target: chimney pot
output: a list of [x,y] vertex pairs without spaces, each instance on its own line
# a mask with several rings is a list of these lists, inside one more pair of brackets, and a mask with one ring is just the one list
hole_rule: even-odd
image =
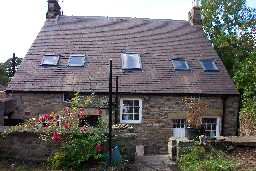
[[48,10],[46,16],[47,19],[54,18],[55,18],[59,15],[61,15],[61,8],[57,0],[48,0]]

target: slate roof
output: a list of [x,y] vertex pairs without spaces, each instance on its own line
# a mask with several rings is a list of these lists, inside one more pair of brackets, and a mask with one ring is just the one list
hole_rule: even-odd
[[[108,92],[108,67],[109,59],[112,58],[113,62],[113,76],[119,76],[119,88],[120,92],[141,93],[188,93],[214,94],[239,94],[236,89],[222,62],[211,45],[204,36],[202,29],[198,26],[192,26],[187,21],[163,19],[128,18],[106,17],[90,17],[60,16],[55,19],[47,19],[40,32],[30,48],[19,69],[10,83],[7,90],[12,91],[72,91],[87,92],[92,89],[97,92]],[[142,67],[142,71],[127,72],[123,72],[121,68],[121,53],[124,49],[129,52],[135,52],[141,54]],[[88,65],[84,67],[71,67],[67,66],[68,60],[70,54],[87,54]],[[40,65],[43,55],[47,53],[53,53],[61,55],[58,66],[44,67]],[[204,72],[199,63],[199,59],[215,58],[220,72]],[[170,61],[173,57],[182,57],[186,58],[190,67],[190,71],[175,71]]]

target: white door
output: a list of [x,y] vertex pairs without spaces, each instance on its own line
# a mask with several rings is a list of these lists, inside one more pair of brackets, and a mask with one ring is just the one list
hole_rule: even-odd
[[180,138],[186,137],[185,136],[185,119],[174,119],[173,122],[173,129],[172,127],[173,133],[173,137]]

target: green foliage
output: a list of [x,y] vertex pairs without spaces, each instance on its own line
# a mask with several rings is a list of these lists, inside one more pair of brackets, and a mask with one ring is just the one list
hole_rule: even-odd
[[252,97],[256,96],[256,52],[248,56],[240,65],[240,66],[235,74],[234,79],[235,82],[238,89],[242,92],[244,97]]
[[67,143],[58,151],[51,156],[48,161],[51,167],[56,169],[61,168],[66,168],[64,169],[71,168],[79,168],[83,167],[91,161],[96,162],[94,161],[98,161],[103,158],[103,154],[102,153],[97,151],[96,146],[97,144],[101,144],[104,142],[104,138],[105,138],[103,130],[99,128],[94,128],[84,134],[82,134],[78,131],[79,132],[73,132],[72,135],[72,139]]
[[255,14],[256,10],[246,6],[246,0],[201,0],[202,7],[203,29],[206,35],[213,44],[218,54],[221,58],[230,74],[233,75],[239,65],[240,61],[247,57],[255,48],[255,43],[252,30],[256,28],[256,16]]
[[243,131],[247,130],[245,134],[250,134],[253,132],[249,133],[249,129],[251,131],[256,130],[256,52],[254,53],[253,53],[247,58],[242,62],[239,68],[235,74],[234,79],[237,87],[242,93],[242,106],[240,118],[241,122],[241,126]]
[[[10,78],[12,75],[11,62],[12,64],[12,58],[10,58],[4,63],[0,63],[0,84],[4,85],[6,86],[10,80]],[[22,58],[18,58],[17,56],[15,63],[16,61],[16,67],[18,67],[21,63],[22,62]]]
[[228,159],[224,153],[213,148],[212,147],[206,148],[204,146],[198,145],[194,145],[194,146],[181,155],[178,159],[178,165],[181,171],[228,171],[235,170],[236,166],[234,162],[234,161]]
[[7,85],[8,81],[9,83],[9,78],[7,74],[6,69],[4,65],[5,64],[0,64],[0,84],[5,85]]
[[[106,125],[101,118],[100,118],[95,126],[91,126],[86,123],[80,126],[79,119],[83,119],[87,114],[86,108],[83,108],[83,106],[89,106],[93,102],[95,97],[94,94],[87,96],[83,99],[77,92],[76,95],[72,100],[71,104],[72,108],[66,107],[65,106],[64,110],[56,113],[44,114],[40,116],[34,116],[23,123],[17,126],[12,127],[4,132],[6,133],[0,135],[7,135],[17,131],[22,132],[34,132],[39,133],[41,139],[50,142],[58,143],[60,147],[53,155],[49,157],[49,162],[50,167],[58,169],[61,168],[80,168],[84,166],[89,162],[93,161],[94,163],[103,158],[103,145],[106,138],[105,133]],[[93,106],[97,108],[96,112],[101,109],[97,106]],[[82,105],[80,99],[82,99]]]

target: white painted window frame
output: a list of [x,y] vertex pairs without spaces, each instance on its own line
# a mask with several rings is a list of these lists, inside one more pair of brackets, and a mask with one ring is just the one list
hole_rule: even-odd
[[208,119],[206,118],[213,119],[217,119],[216,132],[216,136],[214,137],[219,137],[221,134],[222,129],[221,131],[222,127],[222,117],[218,116],[203,116],[201,119],[201,125],[202,123],[202,119],[204,118]]
[[[120,101],[120,123],[126,123],[130,124],[128,123],[134,124],[138,124],[142,122],[142,110],[143,108],[142,103],[142,99],[140,98],[121,98]],[[139,120],[122,120],[123,108],[124,104],[123,106],[123,101],[126,100],[138,100],[139,102]]]

